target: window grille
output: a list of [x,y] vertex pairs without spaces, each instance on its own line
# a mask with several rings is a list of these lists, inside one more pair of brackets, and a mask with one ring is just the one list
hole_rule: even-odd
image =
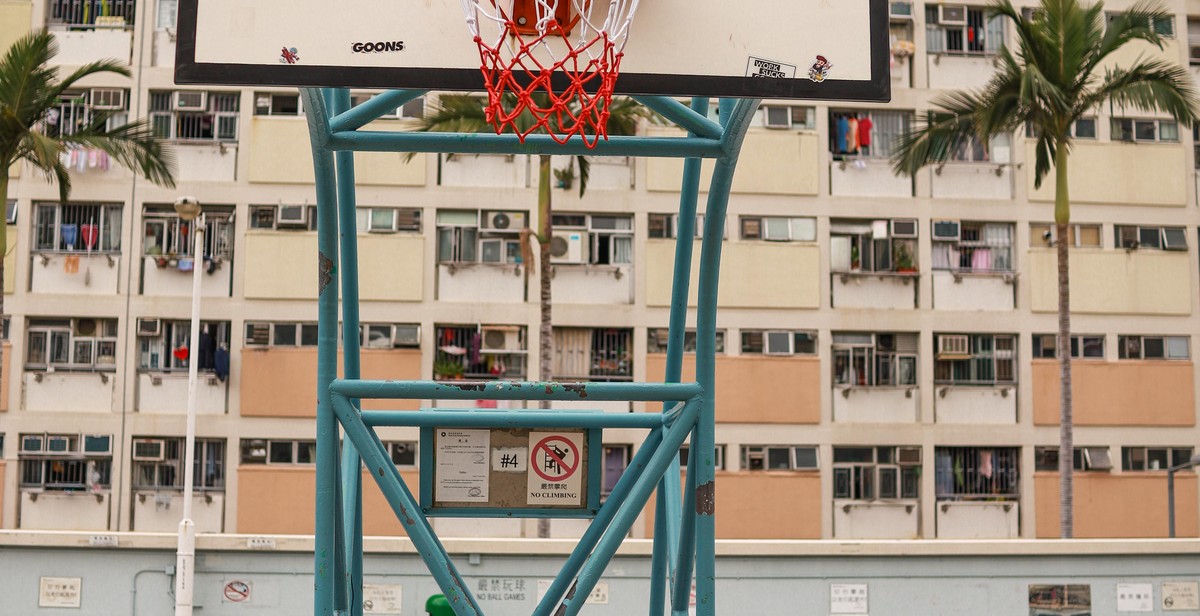
[[938,500],[980,500],[995,499],[1014,500],[1019,497],[1019,447],[942,447],[936,449],[935,482]]
[[[183,489],[185,440],[178,438],[161,439],[164,443],[162,460],[135,460],[133,474],[134,489]],[[196,439],[193,473],[196,488],[200,490],[220,490],[224,488],[225,470],[225,444],[224,440],[208,439]],[[143,439],[135,438],[135,443]]]
[[136,8],[136,0],[51,0],[49,5],[50,21],[80,27],[75,29],[83,29],[103,22],[103,17],[122,17],[126,26],[132,26],[135,22]]
[[36,207],[34,230],[34,250],[44,252],[121,252],[122,206],[115,204],[82,204],[38,203]]

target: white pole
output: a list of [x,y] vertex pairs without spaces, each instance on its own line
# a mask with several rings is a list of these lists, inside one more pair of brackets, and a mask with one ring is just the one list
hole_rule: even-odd
[[189,382],[188,386],[184,480],[183,515],[179,525],[175,583],[175,616],[191,616],[193,611],[195,539],[195,529],[192,514],[194,479],[196,406],[199,361],[198,350],[200,331],[201,272],[204,268],[203,245],[205,218],[202,213],[194,220],[193,229],[196,244],[193,253],[193,275],[190,340],[188,351]]

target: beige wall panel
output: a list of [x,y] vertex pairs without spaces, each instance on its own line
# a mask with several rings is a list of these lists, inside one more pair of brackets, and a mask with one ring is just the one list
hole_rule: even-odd
[[[281,153],[309,153],[311,149],[307,124],[303,119],[275,117],[255,117],[251,122],[248,170],[248,181],[256,182],[311,184],[315,181],[310,156],[288,156]],[[355,156],[356,183],[362,185],[420,186],[425,185],[426,167],[424,154],[416,154],[411,161],[405,162],[405,155],[397,153],[373,153],[357,152]],[[363,130],[397,130],[401,128],[390,122],[376,122],[367,126]]]
[[[277,534],[312,534],[314,527],[315,505],[315,466],[291,467],[260,465],[243,465],[238,467],[238,500],[237,523],[238,532],[244,534],[262,533]],[[365,535],[404,535],[402,528],[384,499],[375,482],[364,471],[363,478],[363,526]],[[405,470],[400,474],[413,492],[417,491],[418,472]]]
[[368,234],[358,236],[359,256],[359,276],[360,298],[365,301],[422,301],[424,267],[423,263],[424,241],[422,237],[415,235],[392,234],[388,235]]
[[[716,420],[720,422],[758,424],[816,424],[820,422],[820,360],[814,357],[719,356],[716,359]],[[664,379],[666,354],[647,354],[647,381],[660,382]],[[683,381],[695,380],[695,355],[689,354],[683,358]]]
[[[731,189],[733,193],[779,194],[793,195],[816,195],[818,191],[818,138],[815,133],[784,131],[753,130],[747,134]],[[676,158],[648,158],[647,163],[647,189],[651,191],[679,192],[682,180],[683,160]],[[700,191],[706,192],[710,183],[714,162],[706,159],[702,165]],[[664,128],[651,128],[647,134],[654,136],[680,136],[680,131]]]
[[[317,351],[315,347],[290,348],[246,349],[241,355],[240,405],[242,416],[272,417],[315,417]],[[362,375],[364,379],[390,379],[413,380],[421,378],[421,354],[419,350],[381,350],[363,349],[361,353]],[[368,410],[416,410],[419,406],[419,400],[364,400],[361,407]],[[342,356],[339,351],[339,374],[342,368]]]
[[[1100,361],[1073,361],[1072,365],[1073,415],[1075,425],[1110,426],[1194,426],[1196,422],[1193,362],[1139,361],[1104,362]],[[1058,363],[1054,360],[1033,360],[1034,423],[1038,425],[1058,425],[1060,416]]]
[[[1192,309],[1192,291],[1190,285],[1190,268],[1194,266],[1191,253],[1182,252],[1074,249],[1070,258],[1070,277],[1071,311],[1077,313],[1189,315]],[[1032,310],[1038,312],[1057,312],[1057,260],[1054,251],[1039,249],[1029,251],[1029,264],[1031,280]]]
[[[1127,474],[1091,473],[1074,473],[1074,537],[1079,538],[1164,538],[1168,536],[1167,482],[1165,472]],[[1036,504],[1036,537],[1041,538],[1059,538],[1059,475],[1055,472],[1039,472],[1034,476]],[[1176,536],[1181,537],[1198,537],[1196,474],[1181,473],[1176,476]]]
[[[1139,60],[1160,60],[1179,64],[1180,54],[1178,38],[1164,38],[1162,50],[1150,43],[1143,41],[1131,41],[1112,54],[1100,65],[1099,72],[1116,67],[1128,68]],[[1135,110],[1130,110],[1126,113],[1128,117],[1146,117],[1146,112]],[[1177,21],[1176,26],[1177,35],[1182,23],[1186,33],[1186,23]],[[1115,115],[1121,115],[1119,108],[1115,111]]]
[[[1068,164],[1070,198],[1073,203],[1087,203],[1129,205],[1185,206],[1187,202],[1187,183],[1192,177],[1187,165],[1185,147],[1180,144],[1156,144],[1090,143],[1075,141]],[[1026,174],[1030,201],[1053,201],[1055,194],[1055,179],[1052,173],[1045,178],[1040,189],[1034,189],[1034,175],[1031,169]],[[1026,140],[1025,161],[1035,161],[1034,140]],[[1052,214],[1047,210],[1047,218]]]
[[7,50],[15,41],[29,32],[31,28],[32,10],[32,3],[28,1],[14,1],[0,0],[0,50]]
[[[815,472],[729,473],[718,471],[716,475],[716,538],[722,539],[821,539],[821,499],[820,474]],[[646,538],[652,538],[654,533],[655,496],[651,494],[644,512]]]
[[248,231],[244,238],[246,266],[244,272],[244,292],[246,297],[252,299],[317,299],[317,238],[315,232],[296,232]]
[[[820,252],[816,244],[756,242],[727,242],[723,248],[718,301],[719,307],[772,308],[818,308],[820,299]],[[646,245],[647,289],[646,300],[647,306],[670,306],[674,265],[675,241],[648,241]],[[700,243],[696,241],[688,305],[695,306],[697,298]]]

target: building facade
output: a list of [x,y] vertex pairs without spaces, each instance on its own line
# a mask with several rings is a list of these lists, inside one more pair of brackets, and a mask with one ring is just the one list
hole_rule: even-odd
[[[909,178],[892,175],[889,145],[941,91],[983,85],[1006,31],[981,6],[892,2],[892,102],[885,105],[766,101],[747,139],[731,195],[720,295],[717,412],[719,538],[1037,538],[1058,534],[1057,460],[1056,275],[1052,224],[1053,178],[1034,186],[1031,140],[1019,133],[963,149],[954,161]],[[192,267],[204,267],[195,516],[200,532],[308,533],[313,527],[316,318],[315,198],[307,128],[296,91],[276,88],[179,89],[172,83],[175,2],[7,2],[0,3],[0,45],[35,27],[55,31],[64,69],[107,56],[128,62],[133,77],[96,77],[63,98],[50,130],[68,131],[101,110],[146,120],[175,145],[179,187],[157,188],[91,150],[67,152],[74,184],[71,203],[59,203],[57,188],[26,166],[9,169],[3,377],[0,387],[0,528],[172,531],[180,516]],[[1159,537],[1167,535],[1166,467],[1190,459],[1197,446],[1195,336],[1200,327],[1200,227],[1194,134],[1165,117],[1107,107],[1076,123],[1072,167],[1072,287],[1076,436],[1076,534],[1080,537]],[[453,156],[356,153],[364,378],[537,378],[537,273],[524,271],[518,230],[536,226],[536,161],[524,156]],[[586,196],[566,185],[555,191],[555,378],[654,381],[663,377],[681,160],[593,158]],[[1130,49],[1200,66],[1187,36],[1200,30],[1200,3],[1174,0],[1164,49]],[[536,522],[435,520],[444,535],[534,536]],[[641,433],[613,429],[605,434],[603,487],[610,488],[638,446]],[[179,194],[198,197],[207,216],[205,255],[193,259],[190,227],[170,207]],[[419,477],[416,430],[390,429],[381,434],[407,480]],[[1179,536],[1199,534],[1195,474],[1177,476]],[[365,533],[399,535],[400,527],[368,480]],[[371,124],[373,130],[410,130],[426,107],[422,98]],[[580,522],[553,524],[555,535],[577,535]],[[653,532],[649,516],[634,534]],[[643,411],[620,403],[611,412]]]

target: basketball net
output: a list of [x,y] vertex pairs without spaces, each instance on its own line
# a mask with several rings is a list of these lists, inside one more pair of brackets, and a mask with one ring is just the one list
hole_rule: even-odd
[[[607,134],[606,124],[624,47],[639,0],[461,0],[468,27],[480,52],[482,72],[488,94],[486,118],[498,134],[510,129],[522,141],[531,133],[544,131],[561,145],[578,133],[590,149]],[[554,82],[566,85],[556,92]]]

